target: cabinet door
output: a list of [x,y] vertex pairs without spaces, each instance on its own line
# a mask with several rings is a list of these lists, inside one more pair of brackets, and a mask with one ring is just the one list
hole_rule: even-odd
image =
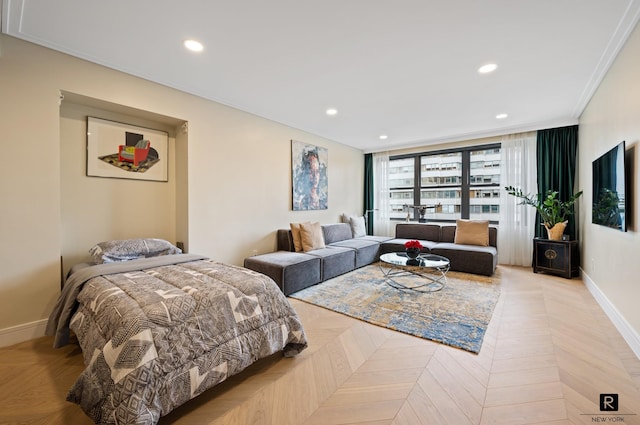
[[543,271],[560,275],[567,278],[571,278],[573,274],[573,262],[576,261],[572,257],[572,248],[578,246],[572,242],[541,240],[535,240],[534,245],[534,272]]

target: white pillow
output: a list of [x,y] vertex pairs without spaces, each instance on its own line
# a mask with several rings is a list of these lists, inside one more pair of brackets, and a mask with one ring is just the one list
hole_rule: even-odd
[[353,237],[356,238],[366,236],[366,228],[365,221],[363,216],[351,216],[349,219],[349,223],[351,227]]

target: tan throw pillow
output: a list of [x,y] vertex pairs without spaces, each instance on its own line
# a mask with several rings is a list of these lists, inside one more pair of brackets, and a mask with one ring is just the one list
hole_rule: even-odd
[[485,246],[489,246],[489,235],[488,226],[489,222],[485,220],[462,220],[458,219],[456,222],[456,230],[454,243],[459,244]]
[[300,233],[302,246],[302,250],[305,252],[310,251],[316,249],[320,249],[325,247],[324,239],[322,230],[321,226],[319,222],[312,223],[300,223]]
[[300,231],[300,227],[301,223],[290,223],[290,228],[291,230],[294,247],[295,252],[300,252],[303,250],[302,245]]

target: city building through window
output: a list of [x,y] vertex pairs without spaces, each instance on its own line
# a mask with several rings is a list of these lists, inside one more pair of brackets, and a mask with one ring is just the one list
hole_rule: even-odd
[[404,220],[408,217],[412,221],[420,219],[419,209],[411,206],[427,206],[424,217],[427,221],[454,221],[458,219],[483,219],[497,224],[499,217],[500,191],[500,144],[488,145],[405,155],[391,156],[389,162],[390,214],[391,219]]

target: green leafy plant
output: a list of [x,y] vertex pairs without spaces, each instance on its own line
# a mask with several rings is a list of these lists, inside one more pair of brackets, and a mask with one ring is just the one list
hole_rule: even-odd
[[558,223],[565,222],[573,212],[571,208],[583,192],[580,191],[573,195],[566,201],[562,201],[558,199],[558,191],[548,190],[545,196],[540,194],[532,195],[523,193],[522,190],[513,186],[505,186],[507,193],[521,199],[520,204],[529,205],[535,208],[539,213],[547,229],[551,228]]

